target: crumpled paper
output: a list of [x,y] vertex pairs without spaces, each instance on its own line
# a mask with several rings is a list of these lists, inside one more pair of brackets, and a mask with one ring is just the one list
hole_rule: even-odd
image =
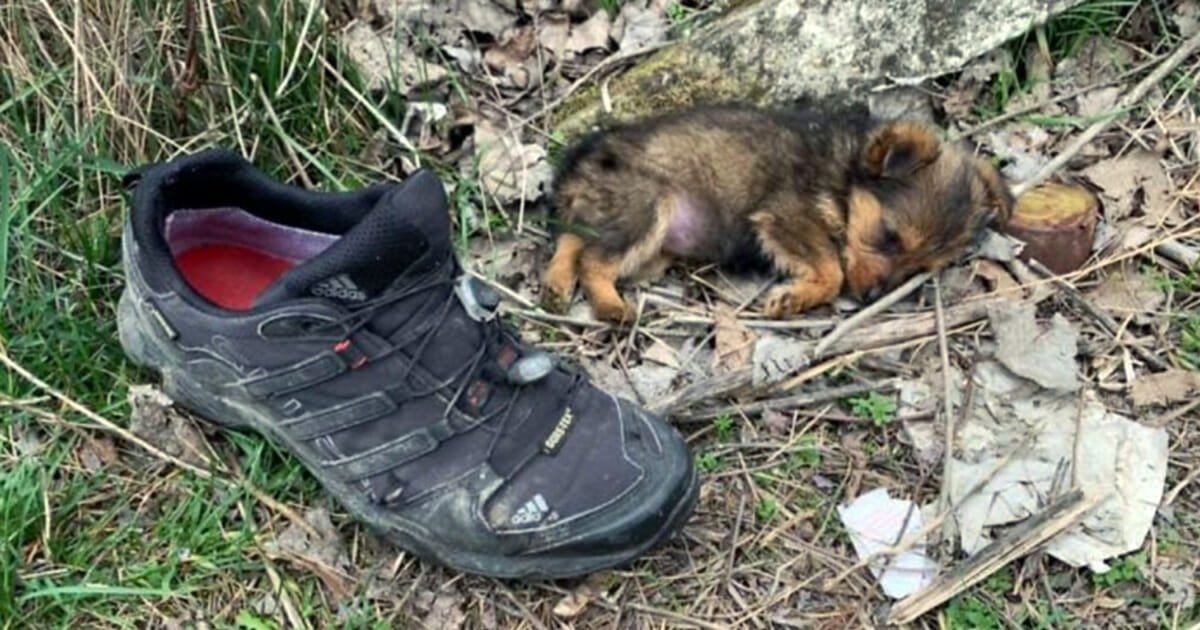
[[[1089,513],[1083,522],[1050,540],[1045,550],[1054,557],[1075,567],[1087,566],[1099,574],[1109,570],[1105,560],[1140,548],[1151,526],[1165,487],[1169,438],[1165,429],[1144,426],[1107,410],[1092,394],[1051,391],[1016,375],[996,361],[985,361],[976,366],[974,404],[958,433],[959,454],[952,462],[949,488],[962,548],[971,554],[990,542],[986,528],[1016,522],[1038,512],[1054,494],[1064,492],[1077,484],[1088,494],[1109,494],[1108,498]],[[967,498],[969,491],[999,467],[1006,454],[1016,452],[980,491]]]
[[[891,499],[886,488],[879,488],[860,496],[848,506],[838,506],[839,515],[850,536],[858,557],[863,558],[903,541],[923,527],[921,511],[909,500]],[[883,557],[871,562],[869,566],[887,596],[897,599],[903,598],[931,583],[938,573],[938,564],[926,555],[924,541],[904,553],[893,557]]]

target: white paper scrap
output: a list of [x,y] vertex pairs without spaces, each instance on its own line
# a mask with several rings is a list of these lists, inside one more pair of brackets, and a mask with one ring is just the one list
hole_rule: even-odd
[[[863,558],[903,541],[923,527],[921,512],[910,500],[891,499],[886,489],[880,488],[860,496],[848,506],[839,506],[838,511],[842,522],[848,531],[857,554]],[[870,567],[886,595],[895,599],[903,598],[932,582],[938,572],[938,565],[926,555],[924,540],[907,552],[891,558],[883,557],[871,562]]]

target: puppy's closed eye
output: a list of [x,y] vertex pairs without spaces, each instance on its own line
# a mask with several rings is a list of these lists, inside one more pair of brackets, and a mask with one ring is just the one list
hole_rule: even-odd
[[886,255],[897,255],[903,252],[903,243],[898,233],[894,230],[888,227],[884,227],[879,237],[874,244],[874,248],[880,253]]

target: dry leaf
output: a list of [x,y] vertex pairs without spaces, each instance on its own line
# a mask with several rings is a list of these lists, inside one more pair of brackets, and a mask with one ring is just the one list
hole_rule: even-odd
[[1121,318],[1133,314],[1153,313],[1165,299],[1163,292],[1157,288],[1143,275],[1126,268],[1122,268],[1104,278],[1102,283],[1088,294],[1096,306],[1111,312]]
[[1196,602],[1196,596],[1194,584],[1196,575],[1194,570],[1190,570],[1188,566],[1178,566],[1183,562],[1170,559],[1166,559],[1155,563],[1154,574],[1158,581],[1166,586],[1166,592],[1162,594],[1161,599],[1166,604],[1178,606],[1184,610],[1191,610]]
[[1108,82],[1134,63],[1132,55],[1125,45],[1114,43],[1110,38],[1102,36],[1094,36],[1078,49],[1074,55],[1058,63],[1055,74],[1056,86],[1060,93],[1064,93],[1087,86]]
[[1008,161],[1002,168],[1002,172],[1009,180],[1018,182],[1027,180],[1040,170],[1049,160],[1043,150],[1050,138],[1048,133],[1039,127],[1030,125],[1020,126],[1014,125],[988,133],[984,138],[984,142],[993,154]]
[[435,83],[443,79],[447,74],[444,68],[437,64],[423,60],[397,38],[383,36],[364,23],[357,23],[345,32],[343,36],[347,52],[366,80],[368,88],[375,90],[389,87],[400,92],[407,92],[414,88]]
[[571,619],[581,614],[587,607],[592,599],[591,589],[585,586],[584,588],[578,589],[568,594],[557,602],[552,611],[555,616],[564,619]]
[[573,27],[565,44],[565,51],[569,53],[580,54],[592,49],[608,49],[613,24],[611,19],[606,11],[600,10],[585,21]]
[[483,59],[489,68],[498,71],[503,72],[515,66],[521,66],[532,54],[537,43],[537,34],[531,24],[510,29],[504,33],[497,43],[488,49],[483,55]]
[[84,468],[89,471],[95,472],[117,461],[118,453],[115,444],[109,439],[105,437],[91,438],[84,442],[80,451],[80,460]]
[[1005,267],[991,260],[985,259],[978,259],[973,263],[972,273],[985,281],[993,292],[1003,294],[1015,298],[1023,297],[1023,291],[1020,284],[1015,280]]
[[1073,392],[1079,387],[1075,359],[1077,348],[1078,331],[1062,314],[1055,314],[1047,328],[1043,329],[1035,321],[1035,306],[1026,302],[1011,305],[999,306],[988,313],[998,347],[995,357],[1009,370],[1046,388]]
[[172,408],[173,401],[155,386],[139,385],[130,388],[129,395],[131,410],[130,430],[136,435],[166,453],[188,463],[204,467],[210,458],[207,442],[191,418]]
[[1186,38],[1190,37],[1200,31],[1200,4],[1193,0],[1184,0],[1177,3],[1172,13],[1171,20],[1175,25],[1181,37]]
[[1135,151],[1121,158],[1099,162],[1085,169],[1082,173],[1103,191],[1104,196],[1111,202],[1106,204],[1106,218],[1112,223],[1127,217],[1133,212],[1138,190],[1144,190],[1143,212],[1152,225],[1166,218],[1170,210],[1170,195],[1171,183],[1157,156],[1145,151]]
[[868,107],[872,117],[881,120],[916,120],[933,121],[933,112],[929,96],[926,91],[913,87],[900,86],[889,89],[868,94]]
[[480,184],[486,192],[503,205],[522,199],[532,201],[540,197],[553,174],[545,149],[535,144],[521,144],[512,133],[503,132],[486,121],[481,121],[475,128],[475,146]]
[[1130,397],[1135,407],[1145,407],[1155,405],[1163,405],[1186,399],[1200,391],[1200,373],[1173,369],[1163,372],[1141,376],[1135,379],[1130,387]]
[[469,31],[484,32],[496,37],[517,22],[517,16],[504,10],[492,0],[456,0],[456,5],[452,13]]
[[724,303],[719,303],[714,310],[714,334],[716,349],[716,353],[713,359],[713,365],[714,369],[722,367],[727,371],[735,371],[748,365],[753,355],[756,336],[737,319],[736,311],[730,306]]
[[466,598],[456,589],[443,589],[437,593],[430,606],[429,612],[423,620],[421,627],[430,630],[456,630],[463,627],[467,617],[464,607]]
[[676,351],[662,341],[656,340],[642,353],[642,358],[654,361],[663,365],[677,369],[681,366]]
[[771,410],[763,411],[762,417],[762,421],[770,435],[777,436],[782,436],[787,435],[790,431],[792,423],[792,417],[777,411]]
[[1120,87],[1108,87],[1094,90],[1076,97],[1077,112],[1080,117],[1091,118],[1110,113],[1121,92]]
[[569,18],[564,14],[546,14],[541,17],[537,34],[538,43],[544,48],[556,56],[562,55],[566,47],[571,27]]
[[624,52],[636,51],[665,42],[670,24],[665,12],[653,3],[648,7],[638,6],[642,3],[629,2],[623,5],[620,13],[612,28],[613,36],[618,41],[619,49]]
[[302,518],[317,535],[312,536],[306,528],[292,521],[277,538],[265,544],[264,549],[271,557],[286,560],[317,575],[338,600],[348,597],[353,592],[354,580],[350,574],[352,567],[341,537],[330,518],[329,512],[323,508],[314,508],[306,511]]

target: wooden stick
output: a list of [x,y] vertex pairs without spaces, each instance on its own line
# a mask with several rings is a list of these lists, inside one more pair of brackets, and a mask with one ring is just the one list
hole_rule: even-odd
[[861,383],[826,389],[813,392],[737,405],[699,410],[695,412],[682,414],[682,418],[690,420],[701,420],[740,413],[749,415],[767,411],[787,409],[834,401],[841,399],[864,394],[871,391],[887,391],[898,387],[898,380],[891,379],[876,383]]
[[[1118,102],[1115,109],[1119,111],[1131,108],[1139,103],[1144,96],[1200,46],[1200,33],[1196,33],[1183,43],[1140,82],[1125,94]],[[1116,117],[1112,116],[1095,122],[1074,139],[1064,150],[1029,179],[1013,187],[1012,191],[1015,197],[1032,188],[1063,167],[1100,133],[1112,124]]]
[[928,272],[922,272],[912,277],[906,282],[889,293],[856,313],[838,325],[819,342],[813,350],[813,354],[820,356],[831,346],[849,332],[859,327],[868,319],[875,316],[906,297],[913,292],[934,274]]
[[909,623],[930,610],[991,575],[1014,560],[1029,553],[1054,536],[1081,521],[1089,511],[1106,499],[1107,495],[1099,494],[1089,497],[1079,487],[1047,505],[1043,511],[1027,519],[950,571],[943,574],[926,588],[904,599],[893,607],[887,620],[888,625],[899,625]]
[[[878,323],[861,330],[851,339],[836,340],[823,354],[812,356],[809,362],[796,366],[799,371],[822,359],[892,345],[916,338],[935,334],[937,325],[934,313],[926,313],[901,320]],[[748,367],[712,378],[696,382],[649,406],[650,410],[659,414],[678,412],[702,402],[728,396],[752,386],[752,368]],[[1001,304],[1013,304],[1013,297],[1006,295],[964,302],[944,310],[944,326],[948,330],[985,319],[989,311]],[[780,375],[776,381],[762,384],[762,389],[769,390],[777,383],[792,377],[790,372]],[[1032,302],[1036,303],[1048,296],[1049,292],[1039,294],[1035,292]]]
[[1180,264],[1189,269],[1195,268],[1200,261],[1200,253],[1194,249],[1183,245],[1173,239],[1160,244],[1155,247],[1155,251],[1159,254]]

